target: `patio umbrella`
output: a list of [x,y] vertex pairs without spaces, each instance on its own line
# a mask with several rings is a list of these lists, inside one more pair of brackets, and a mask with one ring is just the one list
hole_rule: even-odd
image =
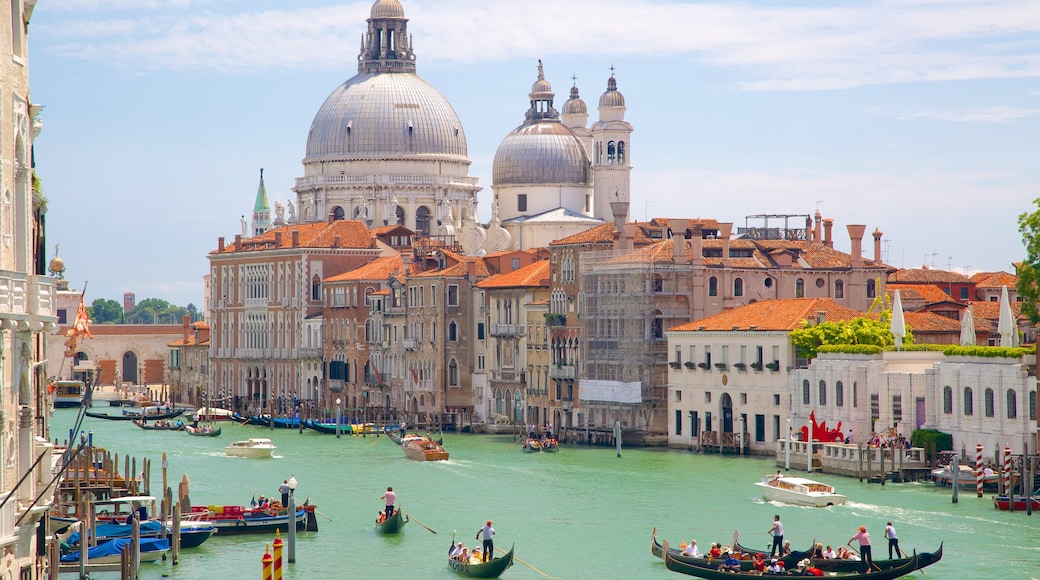
[[961,331],[959,344],[963,346],[974,346],[977,344],[976,331],[973,319],[973,311],[971,305],[962,313],[961,326]]
[[1002,287],[1001,294],[997,331],[1000,336],[1000,345],[1004,347],[1018,346],[1017,325],[1013,314],[1011,308],[1006,285]]
[[906,335],[904,316],[901,302],[900,291],[895,290],[892,309],[892,316],[890,330],[893,336],[897,350],[901,349],[903,340]]

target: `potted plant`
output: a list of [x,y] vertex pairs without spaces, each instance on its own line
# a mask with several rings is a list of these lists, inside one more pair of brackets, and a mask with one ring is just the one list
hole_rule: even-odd
[[684,364],[687,369],[692,369],[696,368],[696,364],[694,362],[690,361],[686,361]]
[[760,362],[754,362],[750,365],[753,370],[758,371],[762,371],[763,367],[762,363]]
[[706,370],[710,368],[710,365],[706,362],[701,362],[697,364],[699,368]]
[[779,361],[772,361],[774,362],[767,363],[766,366],[770,370],[774,372],[780,371],[779,370]]
[[669,366],[674,369],[676,369],[680,368],[680,363],[677,361],[669,361]]
[[728,367],[727,363],[721,362],[717,362],[714,366],[721,371],[725,371]]
[[744,371],[746,370],[747,366],[744,362],[738,362],[733,364],[734,367],[739,370]]

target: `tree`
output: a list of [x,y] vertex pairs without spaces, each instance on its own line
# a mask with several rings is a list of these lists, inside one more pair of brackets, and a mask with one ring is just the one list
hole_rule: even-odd
[[117,301],[108,299],[95,299],[92,304],[88,309],[88,314],[93,322],[97,324],[113,323],[117,323],[121,322],[123,314],[122,306]]
[[[828,321],[821,324],[810,325],[806,322],[802,328],[794,330],[790,333],[791,342],[796,348],[800,356],[807,358],[816,358],[818,348],[823,345],[873,345],[884,347],[895,343],[890,328],[891,310],[883,310],[877,319],[865,317],[858,317],[848,321]],[[903,340],[903,344],[913,344],[912,331],[907,327],[907,333]]]
[[1032,201],[1039,208],[1030,213],[1023,213],[1019,215],[1018,220],[1019,231],[1022,235],[1022,240],[1026,250],[1026,258],[1019,264],[1017,273],[1018,277],[1017,288],[1018,294],[1021,299],[1021,313],[1027,317],[1032,324],[1040,323],[1040,313],[1038,313],[1038,299],[1040,299],[1040,280],[1038,276],[1040,272],[1040,197]]

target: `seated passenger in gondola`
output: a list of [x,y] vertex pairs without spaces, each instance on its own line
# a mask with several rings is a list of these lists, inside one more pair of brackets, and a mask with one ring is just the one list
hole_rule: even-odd
[[827,546],[823,553],[823,557],[826,559],[836,559],[837,555],[831,546]]
[[470,555],[469,564],[481,564],[483,560],[481,550],[480,548],[475,548]]
[[764,560],[764,555],[760,552],[756,552],[752,557],[752,565],[755,570],[760,573],[764,572],[766,568],[766,563]]
[[463,548],[462,552],[457,559],[463,563],[469,563],[470,559],[470,555],[468,549],[469,548]]
[[718,543],[712,543],[708,554],[709,558],[713,559],[722,558],[722,550]]
[[453,560],[457,560],[460,558],[464,548],[463,542],[458,543],[460,544],[455,545],[449,554],[449,558]]
[[776,558],[772,558],[765,570],[765,574],[772,575],[781,575],[785,574],[785,570],[781,562],[779,562]]
[[719,565],[718,570],[723,571],[740,572],[741,569],[740,560],[736,558],[735,554],[728,552],[723,553],[724,558],[723,563]]
[[817,543],[814,547],[810,555],[811,558],[817,558],[822,559],[824,558],[823,547],[822,543]]
[[695,539],[691,539],[690,544],[686,546],[682,553],[686,556],[695,557],[701,557],[701,553],[700,553]]
[[376,523],[378,524],[384,522],[386,518],[385,513],[384,511],[380,510],[377,514]]

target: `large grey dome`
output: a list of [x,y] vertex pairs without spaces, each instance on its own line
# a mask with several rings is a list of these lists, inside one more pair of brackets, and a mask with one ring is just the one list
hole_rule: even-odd
[[308,136],[305,162],[318,160],[362,158],[367,159],[391,157],[434,157],[468,162],[466,139],[458,116],[446,98],[429,83],[413,73],[377,74],[366,73],[354,76],[330,94],[314,117]]
[[589,159],[582,144],[572,131],[558,121],[542,121],[522,125],[507,135],[498,148],[493,163],[493,185],[543,184],[584,185],[589,184]]

